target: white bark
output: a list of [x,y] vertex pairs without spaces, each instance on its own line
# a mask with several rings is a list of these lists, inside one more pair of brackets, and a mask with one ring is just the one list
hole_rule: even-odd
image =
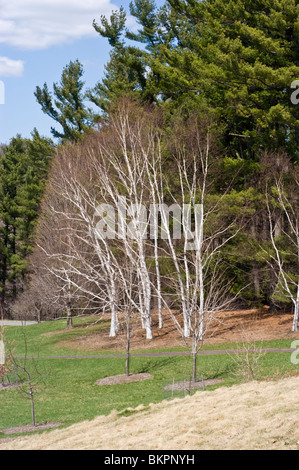
[[[218,273],[211,273],[211,266],[221,249],[235,235],[227,235],[232,224],[219,227],[217,232],[209,236],[205,234],[205,226],[209,216],[217,211],[217,203],[207,210],[205,203],[210,156],[209,135],[205,140],[205,146],[199,142],[196,150],[190,156],[181,149],[176,159],[179,188],[175,196],[171,193],[165,176],[158,137],[149,134],[146,142],[143,133],[142,123],[132,128],[127,114],[120,112],[117,117],[112,117],[109,124],[114,130],[114,141],[99,140],[96,147],[86,149],[84,172],[80,165],[80,159],[70,161],[69,155],[62,159],[53,186],[56,196],[52,209],[53,213],[67,222],[71,232],[70,250],[66,252],[47,253],[54,262],[50,267],[51,272],[63,283],[70,282],[73,291],[79,292],[97,306],[101,312],[111,312],[111,337],[117,334],[118,314],[122,309],[139,314],[147,339],[152,339],[151,303],[153,296],[157,298],[160,328],[162,325],[162,306],[166,309],[184,338],[192,338],[194,352],[203,340],[211,319],[227,305],[222,293],[228,286],[220,285]],[[169,215],[165,209],[167,201],[184,208],[190,203],[189,214],[180,221],[185,242],[174,240],[170,228]],[[118,225],[106,232],[96,231],[100,203],[118,210]],[[170,285],[183,317],[182,326],[163,294],[162,283]],[[149,206],[149,202],[154,205],[154,243],[147,241],[149,221],[144,219],[143,208]],[[189,226],[190,210],[194,211],[199,202],[206,211],[199,213],[193,240],[189,239],[192,231]],[[160,270],[160,256],[170,259],[175,271],[161,277]],[[157,217],[159,207],[165,236],[158,246],[158,228]],[[152,282],[149,258],[153,260],[156,279]],[[129,232],[125,229],[130,218]],[[191,241],[195,246],[189,250]]]
[[298,330],[298,326],[299,308],[299,302],[297,299],[296,302],[294,304],[294,314],[292,327],[292,331],[295,332]]
[[[270,264],[277,276],[278,281],[277,288],[281,290],[281,293],[293,303],[294,309],[294,313],[292,327],[292,332],[297,331],[298,327],[299,309],[299,217],[298,208],[296,205],[296,201],[292,202],[286,195],[286,188],[281,180],[277,178],[276,183],[277,202],[287,222],[287,227],[283,231],[280,223],[280,229],[277,233],[277,219],[276,210],[274,217],[271,208],[270,195],[267,192],[267,206],[270,229],[270,238],[272,246],[274,250],[274,255],[270,255]],[[279,248],[277,242],[277,235],[279,236],[283,234],[293,248],[292,253],[296,260],[296,267],[295,274],[289,273],[289,268],[285,266],[282,252]],[[296,181],[298,190],[299,188],[299,182]],[[282,215],[278,218],[281,222]]]
[[[205,203],[210,155],[209,137],[207,137],[205,147],[198,146],[198,152],[194,152],[193,156],[182,154],[180,159],[177,159],[177,172],[180,183],[180,194],[173,195],[161,177],[163,173],[161,156],[158,152],[156,159],[152,161],[148,168],[151,178],[154,195],[153,200],[158,201],[165,238],[163,248],[164,256],[170,258],[174,267],[174,272],[169,277],[168,281],[174,288],[180,307],[183,319],[183,325],[181,325],[169,306],[162,297],[163,303],[181,334],[191,346],[193,357],[195,357],[204,339],[210,325],[217,313],[228,308],[233,300],[228,295],[230,286],[222,281],[221,268],[217,262],[217,257],[223,247],[236,235],[236,231],[230,235],[230,230],[234,223],[224,224],[211,236],[205,235],[205,225],[210,215],[218,210],[217,204],[205,211]],[[164,211],[166,196],[169,205],[176,204],[185,209],[181,222],[184,240],[182,253],[178,250],[169,226],[168,213]],[[191,214],[191,209],[196,217],[195,230],[193,234],[190,226]],[[211,268],[213,259],[215,268]],[[223,200],[220,196],[218,204]],[[156,212],[153,216],[156,220]]]

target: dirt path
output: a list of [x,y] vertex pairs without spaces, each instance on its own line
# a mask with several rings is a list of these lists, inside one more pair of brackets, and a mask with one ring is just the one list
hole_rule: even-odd
[[38,323],[34,321],[26,321],[8,320],[0,320],[0,326],[28,326],[33,325]]

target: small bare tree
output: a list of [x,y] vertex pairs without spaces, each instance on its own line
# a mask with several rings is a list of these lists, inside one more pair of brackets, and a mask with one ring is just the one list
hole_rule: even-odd
[[259,379],[261,370],[261,360],[265,355],[262,342],[257,342],[256,337],[256,332],[247,323],[240,326],[240,339],[236,347],[236,352],[229,354],[235,365],[235,374],[237,377],[241,377],[244,382],[253,381]]
[[132,307],[134,302],[135,304],[139,296],[138,289],[136,289],[137,284],[134,278],[135,275],[133,271],[130,263],[127,263],[126,269],[125,278],[121,284],[121,294],[119,298],[121,307],[121,317],[123,321],[120,324],[120,332],[124,331],[125,340],[126,356],[126,375],[129,376],[130,374],[131,352],[131,347],[132,337],[135,331],[139,324],[140,320],[140,316],[138,311]]
[[35,396],[41,389],[43,383],[44,385],[44,376],[41,372],[38,365],[37,359],[28,357],[28,353],[27,340],[25,332],[23,332],[24,344],[25,347],[24,356],[22,359],[13,357],[14,370],[18,379],[18,383],[20,384],[17,388],[18,393],[23,397],[30,400],[31,407],[31,411],[32,425],[36,426]]

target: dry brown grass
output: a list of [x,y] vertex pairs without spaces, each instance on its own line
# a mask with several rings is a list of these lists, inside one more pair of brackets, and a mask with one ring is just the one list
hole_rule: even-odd
[[208,449],[270,449],[287,450],[299,448],[299,406],[298,397],[299,377],[292,377],[277,381],[236,385],[230,388],[220,388],[214,391],[199,392],[193,396],[153,405],[148,408],[139,407],[128,416],[119,416],[115,411],[106,417],[102,416],[90,421],[74,425],[68,428],[38,435],[0,441],[0,450],[28,449],[43,450],[103,449],[108,450],[185,450]]

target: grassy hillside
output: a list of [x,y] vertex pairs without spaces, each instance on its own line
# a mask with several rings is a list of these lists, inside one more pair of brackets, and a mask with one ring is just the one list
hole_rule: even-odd
[[106,417],[101,416],[91,421],[86,421],[62,430],[56,430],[41,435],[24,437],[0,442],[0,450],[11,449],[89,449],[117,449],[121,450],[132,449],[194,450],[199,449],[299,449],[299,410],[297,396],[299,377],[277,381],[260,383],[256,382],[210,391],[204,393],[198,392],[194,396],[139,408],[133,410],[125,416],[115,412]]
[[[192,370],[192,360],[189,356],[131,357],[131,373],[150,373],[153,379],[134,383],[100,386],[96,384],[99,379],[125,373],[125,357],[107,357],[115,351],[118,355],[125,350],[121,340],[117,348],[113,339],[109,350],[107,343],[107,332],[110,326],[104,319],[96,323],[94,318],[83,318],[74,320],[74,329],[66,330],[64,320],[41,323],[23,328],[17,327],[6,327],[5,332],[6,340],[11,346],[16,357],[24,354],[26,340],[29,356],[39,357],[36,363],[44,378],[44,384],[35,396],[36,419],[38,423],[59,423],[65,427],[101,416],[108,416],[111,412],[118,413],[129,408],[135,408],[141,405],[147,407],[151,404],[157,404],[170,397],[163,388],[174,379],[189,378]],[[238,370],[234,355],[230,354],[200,355],[198,362],[198,376],[220,380],[222,382],[208,387],[206,392],[198,392],[197,400],[201,400],[213,390],[240,384],[243,379]],[[0,439],[8,436],[1,431],[10,428],[30,424],[31,420],[30,402],[19,394],[18,388],[0,390],[1,403],[0,414]],[[289,351],[284,353],[269,353],[262,356],[259,362],[258,379],[266,379],[270,377],[277,378],[298,373],[298,366],[291,363]],[[183,344],[176,338],[171,342],[166,340],[152,349],[149,344],[143,350],[137,340],[134,351],[143,351],[149,353],[153,350],[183,350]],[[290,348],[293,337],[262,342],[264,347],[277,347]],[[206,348],[222,349],[226,347],[232,349],[237,346],[237,341],[221,344],[218,340],[216,344],[208,343]],[[95,358],[96,353],[104,356]],[[165,330],[164,337],[168,338]],[[15,379],[12,373],[11,380]],[[185,396],[183,391],[180,396]],[[229,394],[228,388],[225,393]]]

